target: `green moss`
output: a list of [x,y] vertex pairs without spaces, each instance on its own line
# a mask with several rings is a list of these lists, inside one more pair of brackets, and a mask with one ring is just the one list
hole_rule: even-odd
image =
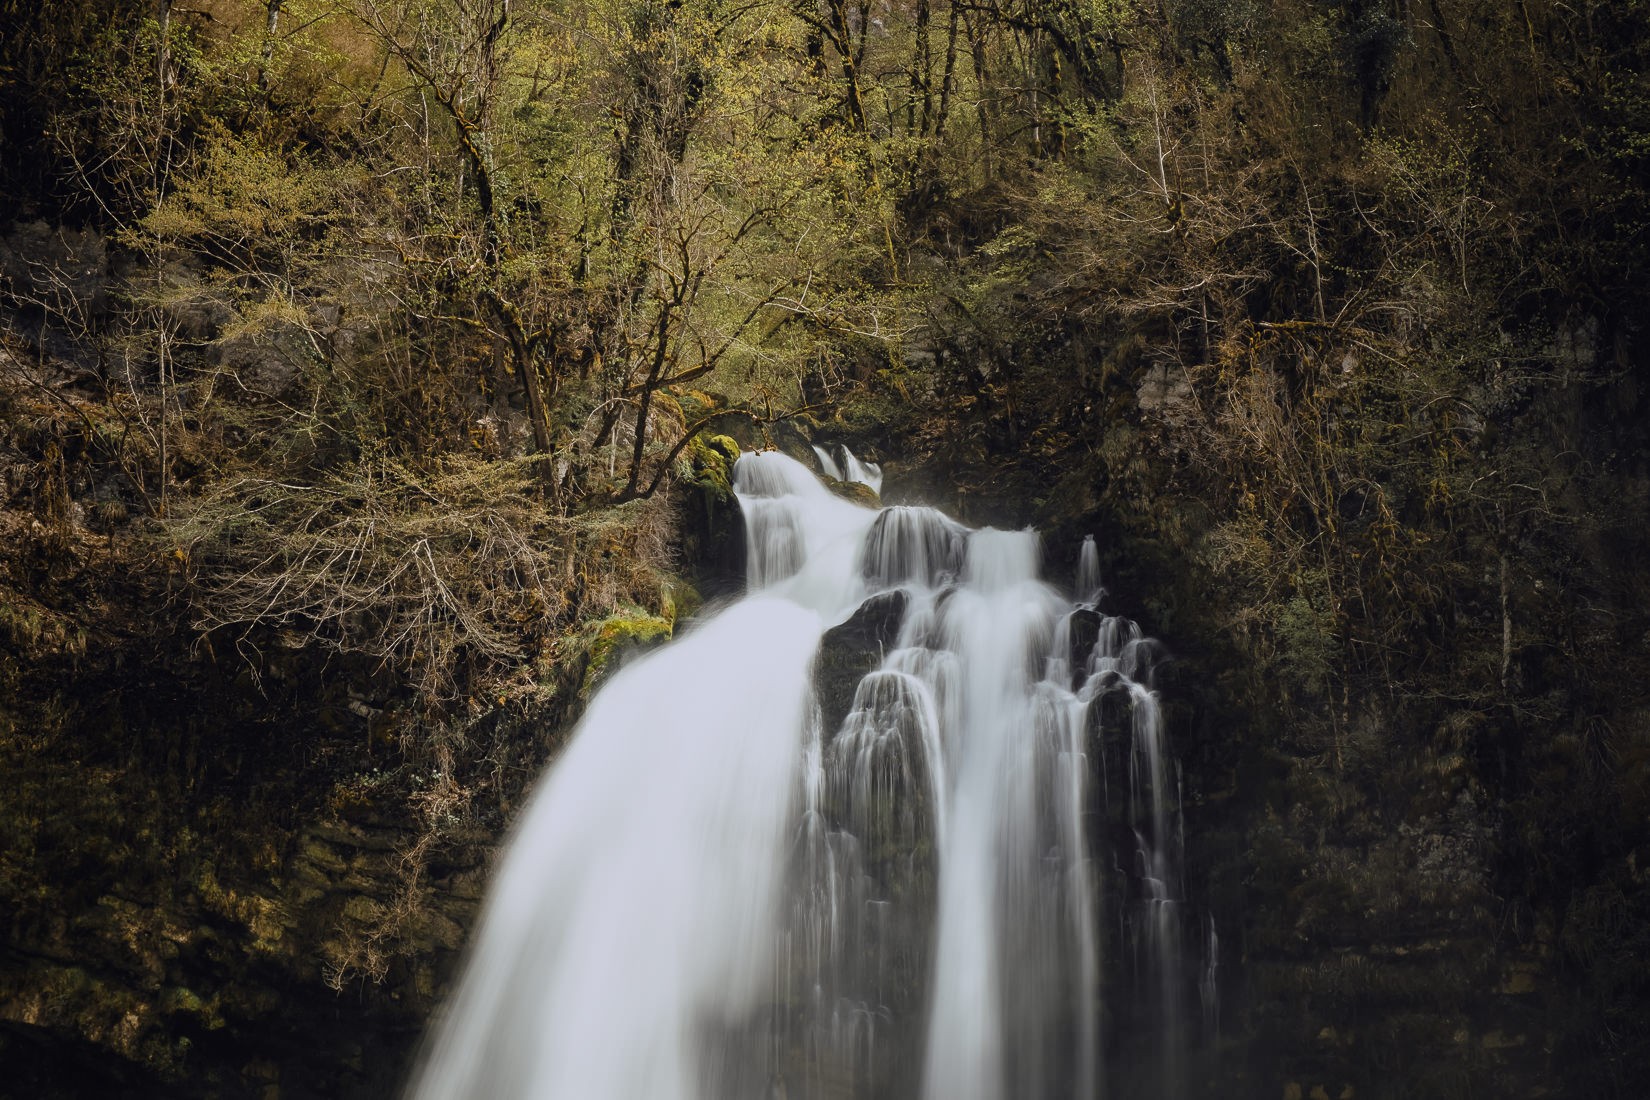
[[580,692],[587,699],[617,666],[617,660],[626,652],[653,646],[669,640],[673,631],[672,620],[637,610],[633,614],[612,616],[597,625],[589,649],[589,656]]
[[699,436],[692,440],[684,452],[684,463],[678,471],[684,482],[698,488],[713,501],[732,500],[732,466],[739,453],[738,445],[726,436]]
[[728,435],[712,435],[703,441],[708,449],[717,453],[724,459],[730,472],[740,456],[741,449],[738,443]]

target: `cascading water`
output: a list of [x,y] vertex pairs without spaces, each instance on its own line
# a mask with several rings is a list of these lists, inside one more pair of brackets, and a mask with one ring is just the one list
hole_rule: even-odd
[[1076,587],[1078,598],[1091,606],[1096,606],[1103,593],[1101,582],[1098,549],[1094,536],[1090,535],[1085,537],[1080,550]]
[[880,493],[883,479],[880,466],[875,463],[859,461],[845,446],[843,450],[846,480],[865,484],[875,492]]
[[845,480],[843,470],[830,449],[815,444],[812,449],[824,473],[835,480]]
[[883,479],[881,467],[877,463],[861,461],[844,445],[839,444],[829,447],[814,445],[812,449],[824,473],[834,480],[860,483],[866,485],[874,492],[880,493]]
[[[1176,774],[1151,677],[1159,651],[1130,621],[1101,614],[1098,556],[1091,539],[1080,552],[1077,604],[1038,580],[1039,544],[1033,532],[971,531],[930,508],[865,509],[834,496],[798,462],[774,453],[741,457],[734,482],[746,518],[749,596],[619,673],[599,695],[511,840],[464,978],[427,1049],[410,1094],[418,1100],[837,1100],[1030,1100],[1098,1097],[1102,1086],[1103,982],[1155,1036],[1151,1095],[1176,1097],[1188,1033],[1183,1002],[1197,990],[1209,1015],[1215,968],[1189,973],[1180,944],[1184,899]],[[840,722],[822,723],[812,666],[862,619],[881,623]]]

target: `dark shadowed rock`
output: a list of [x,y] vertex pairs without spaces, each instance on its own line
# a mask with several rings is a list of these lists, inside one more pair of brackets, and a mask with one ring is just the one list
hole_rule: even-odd
[[1070,651],[1067,656],[1076,682],[1081,683],[1089,656],[1098,640],[1103,616],[1098,611],[1087,607],[1079,607],[1071,612],[1068,619],[1070,630]]
[[839,727],[851,707],[858,681],[881,662],[883,655],[896,643],[909,599],[902,589],[877,594],[866,600],[848,620],[826,632],[822,640],[816,667],[816,683],[827,737]]

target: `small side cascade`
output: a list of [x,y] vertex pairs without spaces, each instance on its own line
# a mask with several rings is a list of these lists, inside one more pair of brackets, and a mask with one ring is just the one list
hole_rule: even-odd
[[[1093,639],[1079,696],[1091,701],[1090,724],[1099,747],[1106,788],[1106,815],[1120,872],[1118,916],[1132,1015],[1146,1053],[1127,1075],[1136,1086],[1145,1083],[1160,1100],[1174,1100],[1187,1094],[1186,1062],[1195,1038],[1188,1001],[1195,989],[1205,1003],[1217,995],[1213,984],[1218,955],[1210,955],[1198,974],[1186,949],[1188,910],[1184,877],[1184,837],[1180,764],[1170,752],[1161,702],[1154,685],[1156,669],[1165,656],[1162,647],[1129,618],[1100,612],[1097,604],[1074,611]],[[1080,563],[1079,584],[1099,576]],[[1085,540],[1083,561],[1091,544]]]
[[811,447],[820,465],[822,472],[827,476],[838,481],[846,480],[841,467],[830,449],[816,444]]
[[864,594],[856,569],[860,542],[877,513],[837,497],[801,464],[778,452],[744,453],[735,465],[733,487],[745,517],[747,552],[747,587],[753,592],[767,590],[817,611],[833,622],[850,612]]
[[874,492],[880,494],[883,480],[882,470],[879,464],[871,462],[863,462],[856,458],[851,451],[843,447],[845,480],[866,485]]
[[[741,456],[733,484],[747,519],[749,594],[662,649],[627,666],[605,687],[517,829],[463,981],[415,1082],[415,1100],[579,1098],[618,1100],[1097,1100],[1108,1087],[1143,1100],[1179,1100],[1192,1042],[1218,1025],[1218,938],[1211,920],[1187,938],[1180,781],[1154,679],[1165,652],[1129,619],[1105,613],[1094,539],[1084,540],[1071,596],[1040,580],[1042,548],[1034,531],[972,530],[928,507],[867,508],[839,498],[796,461],[774,452]],[[829,681],[809,674],[810,664],[850,670]]]
[[1084,537],[1080,551],[1078,568],[1076,578],[1076,593],[1078,602],[1092,606],[1097,605],[1103,594],[1098,548],[1095,538],[1092,534]]
[[880,464],[861,460],[844,444],[834,444],[826,446],[814,444],[812,449],[823,473],[834,480],[864,484],[874,492],[880,494],[883,481],[883,473]]

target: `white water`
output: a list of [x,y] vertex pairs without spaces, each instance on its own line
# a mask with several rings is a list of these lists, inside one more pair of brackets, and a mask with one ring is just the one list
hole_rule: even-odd
[[812,449],[823,473],[835,480],[865,484],[875,492],[880,494],[883,478],[882,469],[877,463],[865,462],[857,458],[846,446],[838,444],[831,447],[814,445]]
[[[1100,1094],[1101,862],[1123,864],[1131,900],[1120,906],[1133,977],[1123,995],[1147,1000],[1160,1028],[1161,1096],[1179,1092],[1181,952],[1178,816],[1159,704],[1148,683],[1157,651],[1133,624],[1075,603],[1038,580],[1040,548],[1033,532],[970,531],[929,508],[866,509],[840,500],[793,459],[768,453],[742,457],[734,478],[747,523],[749,596],[623,671],[603,689],[516,829],[458,991],[436,1028],[410,1095],[418,1100],[748,1100],[867,1097],[907,1100],[1087,1100]],[[870,598],[900,617],[837,728],[823,728],[812,682],[822,636]],[[1081,550],[1078,596],[1099,598],[1098,559],[1091,539]],[[1105,762],[1107,738],[1127,737],[1113,815]],[[1133,852],[1097,852],[1112,816],[1133,839]],[[1126,710],[1128,730],[1101,720],[1104,705]]]
[[1079,600],[1091,604],[1099,600],[1103,592],[1101,579],[1098,549],[1094,536],[1090,535],[1085,537],[1081,547],[1077,577],[1076,590]]
[[860,461],[844,446],[846,480],[865,484],[880,495],[883,477],[880,466],[875,463]]
[[844,480],[843,470],[829,449],[815,444],[812,449],[816,456],[824,473],[835,480]]

